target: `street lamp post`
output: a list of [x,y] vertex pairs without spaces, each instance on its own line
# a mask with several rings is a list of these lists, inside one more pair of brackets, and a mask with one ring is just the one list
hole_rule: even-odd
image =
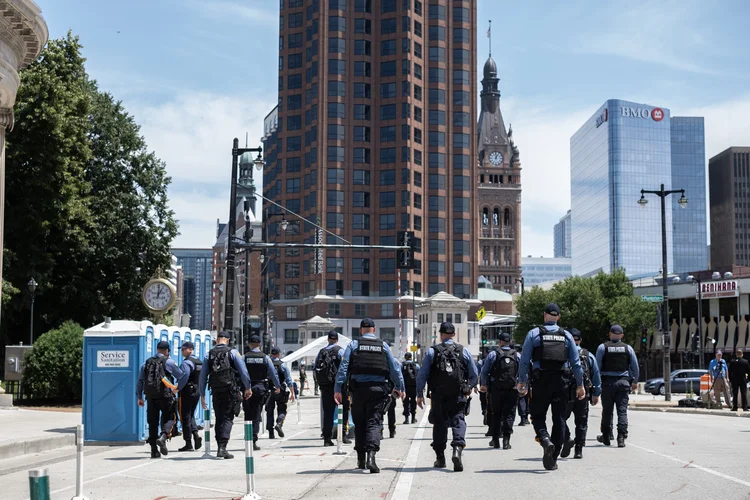
[[664,184],[661,183],[659,191],[641,190],[641,197],[638,201],[639,206],[645,207],[648,202],[645,198],[645,194],[653,194],[660,197],[661,207],[662,239],[662,277],[663,299],[661,311],[662,316],[663,360],[665,388],[665,401],[671,401],[671,370],[670,347],[670,337],[668,321],[669,317],[668,292],[667,246],[666,227],[666,210],[665,203],[666,197],[672,194],[680,193],[682,197],[677,201],[681,208],[685,208],[688,202],[684,195],[684,189],[674,190],[665,190]]
[[27,290],[29,294],[30,300],[30,335],[29,346],[33,345],[34,319],[34,309],[35,295],[38,284],[32,277],[27,284]]
[[[263,311],[264,333],[268,340],[264,339],[264,345],[269,344],[271,341],[269,333],[270,324],[268,303],[269,303],[268,269],[264,266],[262,270],[264,292],[263,290]],[[264,243],[268,243],[268,225],[271,219],[275,217],[282,217],[282,221],[280,223],[281,230],[285,232],[289,224],[284,212],[273,212],[273,213],[266,209],[264,213],[262,228],[262,240]],[[274,338],[274,345],[278,346],[278,342]],[[261,254],[261,258],[264,258],[264,254]],[[264,264],[262,260],[260,264]]]
[[702,370],[703,368],[703,339],[702,332],[703,334],[702,315],[702,288],[700,279],[696,279],[692,275],[687,278],[697,285],[698,326],[697,334],[698,338],[697,347],[699,363],[698,368]]
[[[236,229],[236,206],[237,202],[236,197],[236,192],[238,172],[238,159],[242,154],[250,152],[257,152],[258,156],[254,162],[256,167],[259,171],[263,168],[262,147],[254,148],[239,148],[239,140],[235,137],[233,141],[232,156],[231,187],[230,192],[230,209],[227,232],[226,283],[225,285],[224,330],[234,331],[234,307],[235,267],[234,240]],[[250,189],[254,192],[254,187],[251,183]]]

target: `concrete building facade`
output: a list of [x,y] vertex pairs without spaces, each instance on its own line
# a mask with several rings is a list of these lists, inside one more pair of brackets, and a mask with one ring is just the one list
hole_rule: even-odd
[[750,147],[732,147],[709,159],[709,183],[711,242],[711,267],[750,266]]

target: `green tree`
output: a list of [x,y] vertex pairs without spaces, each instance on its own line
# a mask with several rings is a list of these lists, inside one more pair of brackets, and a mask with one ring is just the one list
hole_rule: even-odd
[[[167,204],[167,188],[170,181],[163,162],[148,150],[136,122],[111,95],[100,90],[87,74],[78,38],[69,33],[65,38],[50,41],[39,59],[21,72],[22,84],[17,99],[15,129],[8,136],[7,171],[6,238],[8,271],[5,277],[11,285],[21,289],[32,275],[38,283],[35,326],[41,331],[58,326],[69,319],[90,326],[108,316],[138,320],[149,315],[140,302],[141,287],[159,268],[166,269],[170,264],[169,246],[177,233],[177,224]],[[28,329],[28,301],[23,294],[16,294],[5,309],[0,327],[13,340],[11,333]]]
[[551,290],[543,290],[537,287],[531,289],[516,299],[516,307],[519,315],[516,324],[516,340],[520,342],[531,328],[542,324],[544,307],[551,302],[557,303],[561,310],[560,325],[569,328],[575,327],[582,332],[584,346],[592,350],[605,340],[610,327],[614,324],[621,324],[625,333],[625,341],[632,344],[639,336],[643,325],[653,331],[656,320],[656,309],[654,305],[643,301],[633,293],[633,288],[624,271],[618,270],[610,274],[600,273],[594,277],[584,278],[576,276],[555,284]]
[[31,350],[24,358],[24,369],[23,378],[24,390],[35,398],[46,399],[80,400],[82,393],[82,370],[83,328],[72,322],[65,322],[57,329],[50,330],[39,337]]

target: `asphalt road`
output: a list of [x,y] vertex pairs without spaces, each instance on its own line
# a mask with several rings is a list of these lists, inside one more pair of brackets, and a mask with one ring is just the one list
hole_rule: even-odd
[[[542,499],[555,498],[638,499],[750,499],[750,471],[746,461],[750,435],[747,419],[630,411],[630,436],[626,449],[606,448],[595,441],[600,415],[598,408],[592,409],[589,437],[583,460],[559,460],[559,471],[543,471],[540,447],[535,443],[531,426],[516,428],[509,451],[489,449],[477,403],[468,419],[467,448],[464,453],[465,472],[455,474],[451,468],[440,470],[432,469],[431,430],[422,411],[418,415],[420,425],[401,425],[400,414],[396,439],[384,439],[378,459],[381,475],[354,470],[356,458],[351,445],[345,446],[346,456],[332,455],[336,448],[324,448],[319,437],[318,398],[303,399],[302,425],[296,424],[296,408],[291,408],[284,439],[261,439],[262,451],[256,453],[256,490],[263,499],[326,499],[391,500],[453,498],[507,498]],[[172,452],[161,460],[149,460],[147,447],[87,447],[84,493],[90,500],[208,498],[240,498],[245,492],[242,425],[237,419],[230,448],[237,457],[232,461],[203,459],[202,452],[184,453]],[[1,498],[8,500],[28,498],[28,470],[41,463],[49,469],[53,499],[70,500],[75,494],[75,461],[71,448],[0,462]],[[174,440],[168,445],[173,451],[182,445],[182,440]]]

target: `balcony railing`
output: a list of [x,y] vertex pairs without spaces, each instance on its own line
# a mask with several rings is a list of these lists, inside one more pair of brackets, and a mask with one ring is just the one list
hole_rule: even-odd
[[480,262],[479,269],[479,273],[486,272],[498,272],[507,273],[518,272],[520,273],[522,268],[519,266],[504,266],[493,262],[488,263]]
[[515,231],[505,228],[494,228],[482,227],[480,233],[480,238],[505,239],[515,239]]

